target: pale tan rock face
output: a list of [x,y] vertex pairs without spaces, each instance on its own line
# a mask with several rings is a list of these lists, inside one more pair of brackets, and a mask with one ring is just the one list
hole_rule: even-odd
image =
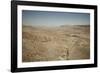
[[27,26],[23,26],[22,35],[22,46],[23,44],[22,51],[22,61],[25,62],[43,61],[47,61],[64,60],[74,60],[85,59],[89,59],[90,57],[90,26],[74,26],[58,27],[53,28],[45,27],[35,27]]

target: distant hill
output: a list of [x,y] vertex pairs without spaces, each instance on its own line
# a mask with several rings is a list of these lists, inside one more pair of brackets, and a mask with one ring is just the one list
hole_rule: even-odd
[[66,24],[68,25],[62,25],[59,27],[69,27],[72,26],[70,27],[74,26],[85,27],[90,27],[90,25],[70,25]]

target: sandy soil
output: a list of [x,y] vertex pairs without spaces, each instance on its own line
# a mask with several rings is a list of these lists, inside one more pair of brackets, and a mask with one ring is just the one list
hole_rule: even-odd
[[82,25],[83,26],[74,25],[76,26],[68,26],[52,27],[35,27],[27,26],[23,26],[22,35],[22,61],[25,62],[42,61],[46,61],[63,60],[74,60],[85,59],[89,59],[90,57],[90,26],[86,26]]

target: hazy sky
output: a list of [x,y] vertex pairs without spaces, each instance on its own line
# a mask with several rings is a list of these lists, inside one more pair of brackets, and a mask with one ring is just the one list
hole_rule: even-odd
[[50,12],[46,11],[34,11],[30,10],[32,11],[27,10],[23,10],[22,13],[22,21],[23,25],[27,25],[31,26],[29,25],[35,26],[40,25],[38,26],[43,26],[41,25],[46,26],[54,26],[69,25],[89,25],[90,23],[90,14],[88,13],[78,13],[64,12],[54,12],[48,11]]

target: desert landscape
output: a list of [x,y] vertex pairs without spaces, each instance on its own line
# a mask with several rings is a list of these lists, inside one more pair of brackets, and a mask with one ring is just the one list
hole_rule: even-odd
[[24,26],[23,24],[22,29],[22,62],[28,62],[45,61],[49,61],[66,60],[74,60],[89,59],[90,57],[90,26],[88,25],[62,25],[58,27],[48,27],[42,26],[38,27],[34,26]]

